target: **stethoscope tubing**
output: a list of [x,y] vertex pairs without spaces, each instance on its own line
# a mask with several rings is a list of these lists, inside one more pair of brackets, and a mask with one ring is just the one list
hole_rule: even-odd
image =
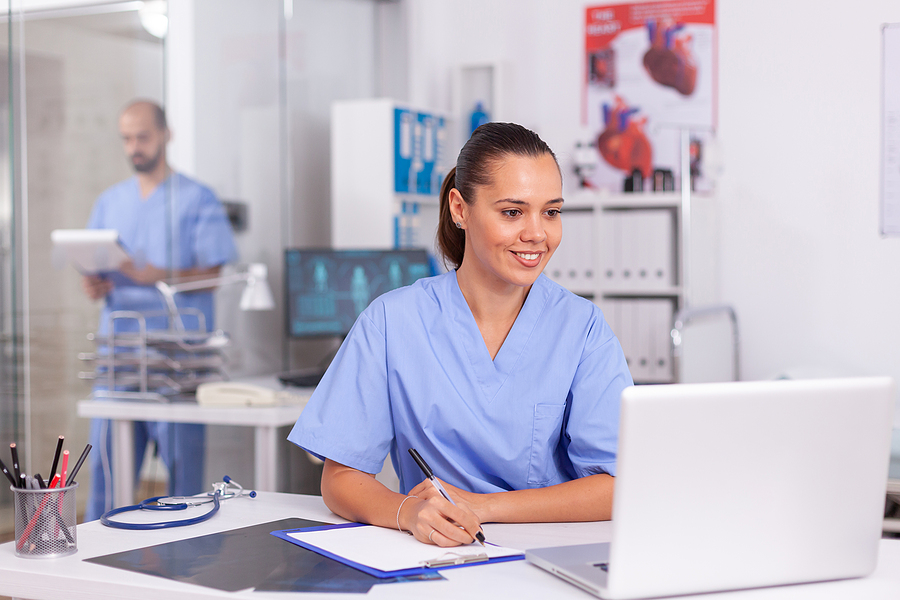
[[[108,511],[101,516],[100,520],[102,525],[125,530],[153,530],[198,524],[209,519],[219,510],[221,500],[245,496],[245,489],[226,475],[221,483],[212,484],[215,491],[204,496],[187,497],[159,496],[146,499],[138,504],[116,508]],[[214,504],[208,511],[198,516],[185,519],[148,523],[132,523],[112,520],[111,517],[127,512],[143,510],[154,511],[178,511],[210,502]],[[256,491],[250,491],[247,495],[252,498],[256,497]],[[170,502],[160,502],[166,500]]]
[[213,507],[206,512],[195,517],[185,519],[147,523],[131,523],[119,521],[113,521],[110,517],[127,512],[142,510],[170,511],[185,510],[190,504],[184,503],[169,505],[152,504],[167,496],[160,496],[147,499],[138,504],[116,508],[105,513],[100,517],[101,524],[109,527],[127,530],[154,530],[198,524],[210,519],[220,508],[219,491],[213,493]]

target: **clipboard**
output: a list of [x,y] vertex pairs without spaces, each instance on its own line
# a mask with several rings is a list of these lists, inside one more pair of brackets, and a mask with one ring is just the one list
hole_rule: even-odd
[[[524,559],[524,552],[487,543],[486,550],[476,544],[454,548],[443,548],[422,544],[406,533],[386,528],[357,523],[350,523],[273,531],[273,535],[291,543],[305,548],[379,578],[419,575],[436,572],[440,570]],[[394,563],[393,568],[381,568],[386,561]],[[350,541],[357,542],[351,551],[346,550]]]
[[51,241],[53,245],[52,254],[53,263],[56,268],[62,268],[67,262],[83,274],[95,274],[117,271],[122,264],[130,258],[129,254],[121,244],[117,230],[109,229],[89,229],[71,230],[58,229],[51,232]]

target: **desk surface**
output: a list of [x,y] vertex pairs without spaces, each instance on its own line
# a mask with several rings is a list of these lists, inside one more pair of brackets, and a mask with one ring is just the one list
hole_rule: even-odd
[[[336,594],[287,595],[283,592],[253,592],[249,590],[231,593],[84,562],[83,559],[290,517],[297,517],[328,522],[342,521],[325,508],[320,497],[261,492],[257,499],[242,498],[225,502],[217,516],[196,526],[156,531],[132,532],[102,527],[97,521],[78,526],[78,552],[68,557],[44,560],[22,559],[15,556],[12,542],[0,546],[0,594],[23,598],[85,600],[121,598],[132,600],[165,598],[182,599],[243,598],[284,600],[289,597],[336,599]],[[413,582],[376,586],[367,595],[374,598],[461,598],[475,595],[486,598],[592,598],[588,594],[523,561],[517,561],[447,571],[443,573],[446,581]],[[900,599],[900,540],[881,540],[878,568],[872,576],[861,579],[697,596],[703,600],[735,599],[744,600],[771,599]],[[489,524],[484,526],[488,538],[499,544],[519,549],[607,541],[612,531],[608,522],[574,524]]]
[[162,421],[184,423],[200,423],[212,425],[271,426],[291,425],[297,420],[312,392],[312,388],[298,388],[297,402],[267,406],[241,406],[237,407],[203,406],[193,402],[162,403],[118,400],[85,400],[77,402],[77,416],[84,417],[140,421]]

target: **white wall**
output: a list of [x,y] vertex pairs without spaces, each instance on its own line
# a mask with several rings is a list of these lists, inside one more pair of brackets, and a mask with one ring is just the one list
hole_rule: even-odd
[[410,92],[409,102],[413,105],[446,111],[451,111],[451,74],[454,66],[490,62],[499,64],[504,73],[500,105],[491,117],[496,120],[515,121],[538,132],[556,152],[566,174],[570,174],[570,157],[576,139],[583,135],[580,120],[584,3],[578,0],[560,0],[553,2],[538,0],[409,0]]
[[861,3],[804,1],[788,3],[767,0],[751,3],[723,2],[720,13],[720,134],[725,150],[726,170],[722,180],[722,294],[736,305],[744,330],[745,374],[750,378],[768,377],[788,367],[799,366],[850,374],[889,374],[900,380],[900,276],[900,239],[879,239],[878,231],[880,137],[881,23],[900,21],[900,2],[876,0]]
[[[719,133],[725,168],[718,190],[721,248],[719,300],[735,304],[742,327],[743,374],[746,379],[766,378],[782,373],[889,374],[900,380],[900,239],[878,238],[880,24],[900,21],[900,3],[892,0],[862,2],[799,0],[793,2],[721,0],[718,4],[719,44]],[[450,109],[450,70],[456,63],[499,61],[511,72],[504,114],[497,117],[534,127],[561,156],[564,169],[580,128],[584,7],[603,2],[488,0],[410,0],[412,61],[410,67],[411,103]]]

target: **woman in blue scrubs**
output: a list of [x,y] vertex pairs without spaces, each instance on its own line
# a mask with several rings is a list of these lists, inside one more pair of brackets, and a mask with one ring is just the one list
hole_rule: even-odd
[[[479,127],[464,147],[441,189],[438,244],[451,271],[380,296],[361,314],[288,439],[325,461],[322,482],[323,500],[332,511],[348,519],[409,531],[421,542],[447,546],[471,543],[481,523],[609,520],[611,513],[621,391],[632,383],[621,348],[598,308],[541,275],[561,240],[562,180],[554,153],[536,134],[516,124],[490,123]],[[407,452],[415,447],[446,487],[457,506],[440,497]],[[392,492],[375,479],[388,452],[400,479],[401,493]]]

